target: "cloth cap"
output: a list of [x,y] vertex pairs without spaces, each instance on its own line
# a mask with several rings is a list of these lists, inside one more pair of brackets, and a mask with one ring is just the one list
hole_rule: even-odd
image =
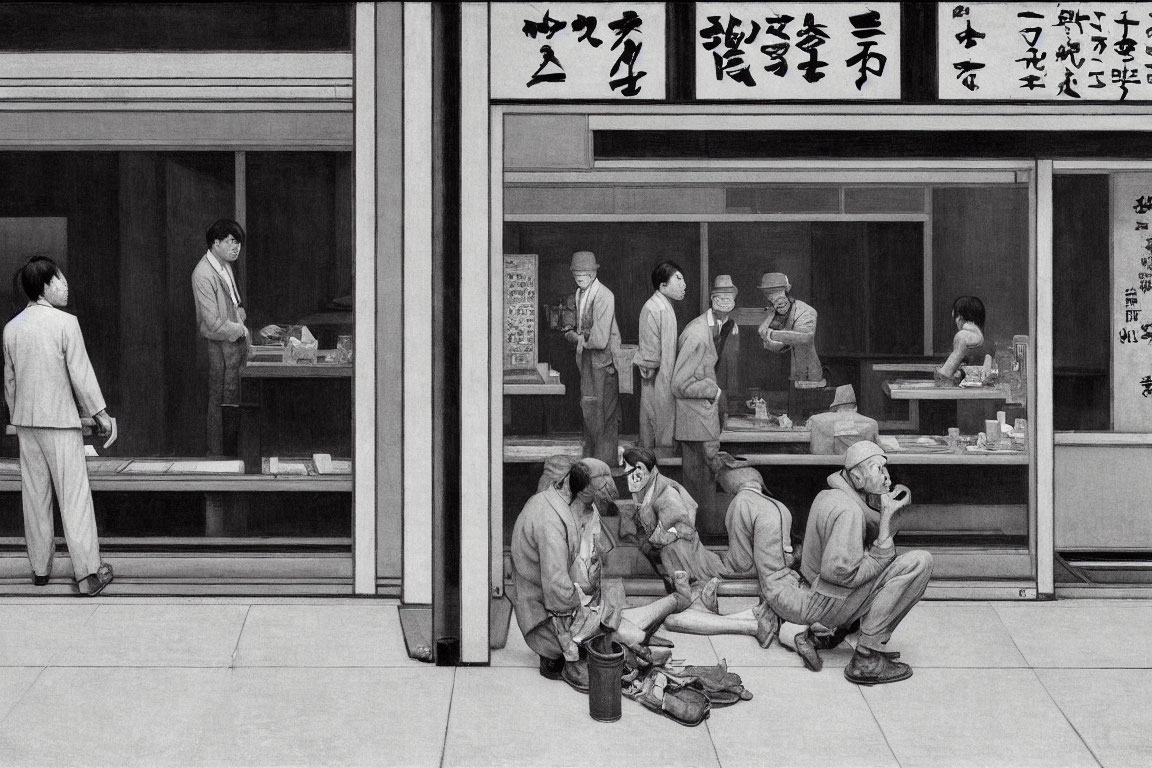
[[788,277],[784,273],[771,272],[763,274],[759,288],[762,290],[781,289],[788,291],[791,287]]
[[755,482],[763,492],[764,488],[763,479],[759,471],[752,466],[727,469],[722,469],[718,476],[718,481],[722,489],[727,493],[734,494],[746,483]]
[[844,466],[846,470],[850,470],[870,458],[875,456],[879,456],[887,459],[886,455],[878,445],[870,441],[860,441],[849,446],[845,454],[845,459]]
[[578,463],[583,464],[589,471],[590,478],[589,487],[594,491],[594,501],[599,502],[613,501],[619,498],[618,490],[610,468],[606,463],[598,459],[589,457],[581,459]]
[[738,289],[734,284],[730,275],[722,274],[715,277],[711,291],[711,295],[720,294],[731,294],[734,296],[738,293]]
[[835,389],[835,396],[830,406],[831,410],[839,406],[851,404],[854,405],[858,403],[852,385],[848,384],[839,386]]
[[573,252],[570,270],[574,272],[581,271],[591,271],[599,268],[594,252],[586,251]]

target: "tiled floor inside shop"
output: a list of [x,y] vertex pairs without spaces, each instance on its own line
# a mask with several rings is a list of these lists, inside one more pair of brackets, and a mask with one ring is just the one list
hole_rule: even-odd
[[[751,701],[714,711],[700,728],[684,728],[625,699],[622,720],[606,725],[589,719],[587,700],[562,683],[544,680],[513,623],[506,649],[494,652],[491,667],[442,668],[411,661],[406,655],[394,601],[339,599],[213,599],[111,598],[4,598],[0,603],[0,764],[16,766],[621,766],[820,766],[1148,766],[1152,757],[1152,600],[1064,600],[1052,602],[925,602],[915,608],[890,643],[916,671],[910,681],[872,688],[855,687],[841,676],[851,650],[828,651],[823,673],[805,671],[796,656],[776,645],[764,652],[751,637],[674,636],[674,658],[696,665],[725,660],[755,695]],[[743,607],[733,598],[724,612]]]

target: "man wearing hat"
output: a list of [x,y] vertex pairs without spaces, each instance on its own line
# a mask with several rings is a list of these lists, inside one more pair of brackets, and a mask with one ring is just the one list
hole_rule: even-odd
[[817,312],[809,305],[791,297],[791,286],[788,277],[782,273],[771,272],[763,274],[760,287],[765,296],[771,314],[758,329],[766,350],[780,354],[791,350],[791,365],[789,377],[795,386],[817,388],[825,386],[821,363],[815,348],[815,338],[817,323]]
[[[898,624],[923,595],[932,572],[932,557],[927,551],[913,550],[897,555],[893,541],[893,520],[899,510],[910,504],[911,492],[903,485],[893,490],[886,466],[887,458],[879,446],[869,440],[852,444],[845,453],[844,469],[827,477],[829,488],[816,495],[807,522],[800,572],[807,583],[802,589],[782,594],[772,605],[782,618],[802,624],[819,623],[829,628],[846,627],[859,618],[860,628],[856,649],[844,673],[848,680],[865,686],[904,680],[912,675],[911,667],[897,660],[899,655],[884,648]],[[876,540],[865,548],[874,531]]]
[[724,393],[719,403],[721,428],[723,430],[727,418],[729,397],[736,395],[739,390],[738,368],[739,356],[739,327],[733,314],[738,290],[729,275],[721,274],[714,279],[710,295],[713,314],[717,322],[713,332],[718,356],[716,368],[717,383]]
[[638,349],[634,361],[641,375],[639,443],[642,447],[670,452],[674,447],[675,400],[671,388],[671,380],[676,358],[678,326],[673,302],[684,300],[686,285],[681,268],[675,262],[665,261],[654,268],[651,279],[655,291],[642,308],[639,319]]
[[571,269],[576,285],[576,328],[567,330],[565,337],[576,350],[577,366],[580,372],[580,390],[583,421],[583,456],[597,458],[613,467],[618,465],[618,437],[620,417],[618,373],[614,362],[622,341],[614,314],[614,294],[597,280],[598,262],[591,251],[577,251],[572,256]]
[[711,307],[707,312],[691,321],[679,337],[677,358],[672,380],[672,391],[676,401],[676,420],[674,434],[681,447],[684,485],[698,505],[698,528],[706,534],[723,533],[723,522],[716,509],[715,472],[719,465],[719,447],[723,394],[717,371],[717,364],[735,330],[735,321],[729,316],[735,305],[735,288],[729,276],[720,274],[716,279],[711,295]]
[[809,421],[810,437],[810,454],[844,455],[850,445],[864,440],[877,442],[879,435],[878,425],[876,420],[858,413],[855,393],[852,385],[843,385],[836,388],[834,399],[828,412],[814,415]]

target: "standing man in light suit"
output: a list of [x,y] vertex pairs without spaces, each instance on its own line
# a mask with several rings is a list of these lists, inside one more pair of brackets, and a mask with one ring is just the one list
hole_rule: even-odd
[[600,459],[610,467],[619,467],[618,442],[620,416],[619,395],[619,377],[615,361],[621,345],[621,339],[614,313],[615,306],[613,293],[597,280],[598,263],[594,254],[588,250],[573,253],[570,268],[578,289],[576,293],[576,328],[566,330],[565,339],[575,347],[580,379],[581,406],[583,417],[583,457]]
[[68,283],[54,261],[42,256],[30,259],[15,276],[29,300],[29,305],[6,325],[3,332],[5,398],[19,441],[25,540],[36,586],[49,583],[54,551],[52,499],[55,487],[65,537],[80,593],[91,597],[102,591],[113,578],[111,565],[102,564],[82,438],[81,416],[94,418],[101,436],[111,434],[112,422],[88,356],[76,317],[60,310],[68,303]]
[[651,279],[655,291],[642,308],[639,320],[638,348],[634,362],[640,370],[641,382],[639,442],[642,447],[671,453],[674,448],[675,399],[672,394],[671,381],[676,359],[678,328],[673,301],[682,301],[686,292],[686,284],[681,268],[675,262],[665,261],[654,268]]
[[246,361],[249,343],[249,330],[245,325],[246,315],[231,266],[238,260],[245,237],[244,229],[235,221],[220,218],[206,232],[207,251],[194,268],[191,278],[199,335],[207,342],[209,363],[208,406],[206,418],[206,434],[209,455],[222,455],[224,442],[222,426],[221,403],[239,403],[240,387],[240,372]]

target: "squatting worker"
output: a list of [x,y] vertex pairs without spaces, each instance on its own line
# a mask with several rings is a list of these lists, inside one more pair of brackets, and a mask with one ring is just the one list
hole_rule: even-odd
[[[903,618],[922,597],[932,573],[932,557],[927,551],[913,550],[897,555],[893,541],[895,514],[911,502],[911,493],[902,485],[893,494],[886,456],[877,444],[864,440],[850,446],[845,454],[844,469],[828,477],[828,489],[818,494],[812,505],[807,522],[801,561],[801,575],[810,586],[772,603],[782,618],[801,624],[819,623],[829,628],[842,628],[860,619],[859,639],[854,653],[844,672],[846,679],[864,685],[895,682],[912,676],[911,667],[897,660],[899,654],[887,651],[885,645]],[[875,541],[868,546],[872,531],[876,531]]]
[[25,538],[35,585],[42,586],[49,582],[54,551],[53,490],[58,501],[63,528],[79,592],[90,597],[100,593],[114,577],[110,564],[102,563],[82,437],[81,416],[95,419],[100,436],[111,434],[112,422],[89,359],[77,318],[61,310],[68,303],[69,289],[65,277],[53,260],[43,256],[30,259],[15,275],[30,303],[4,327],[5,398],[19,441]]
[[580,378],[581,407],[583,418],[583,456],[597,458],[612,467],[618,466],[618,440],[620,416],[619,393],[619,376],[614,363],[622,342],[615,317],[615,302],[613,293],[597,279],[599,264],[591,251],[578,251],[573,254],[570,267],[576,286],[576,328],[567,330],[565,337],[575,349]]
[[209,455],[222,455],[224,446],[221,405],[238,403],[240,394],[240,374],[247,358],[250,334],[245,324],[246,314],[232,267],[239,258],[245,235],[243,228],[235,221],[220,218],[208,228],[205,238],[208,249],[193,270],[191,279],[196,311],[198,333],[207,345],[209,368],[206,432]]
[[671,381],[676,358],[678,326],[673,303],[685,299],[686,285],[682,270],[675,262],[665,261],[654,269],[651,276],[654,292],[642,308],[639,319],[638,348],[634,361],[641,374],[639,443],[642,447],[670,452],[674,446],[675,400],[672,394]]
[[758,329],[766,350],[780,354],[791,350],[791,364],[789,378],[797,386],[823,387],[825,383],[821,363],[815,348],[815,339],[817,324],[817,312],[809,305],[792,297],[790,280],[784,273],[764,273],[759,287],[764,295],[771,313]]

